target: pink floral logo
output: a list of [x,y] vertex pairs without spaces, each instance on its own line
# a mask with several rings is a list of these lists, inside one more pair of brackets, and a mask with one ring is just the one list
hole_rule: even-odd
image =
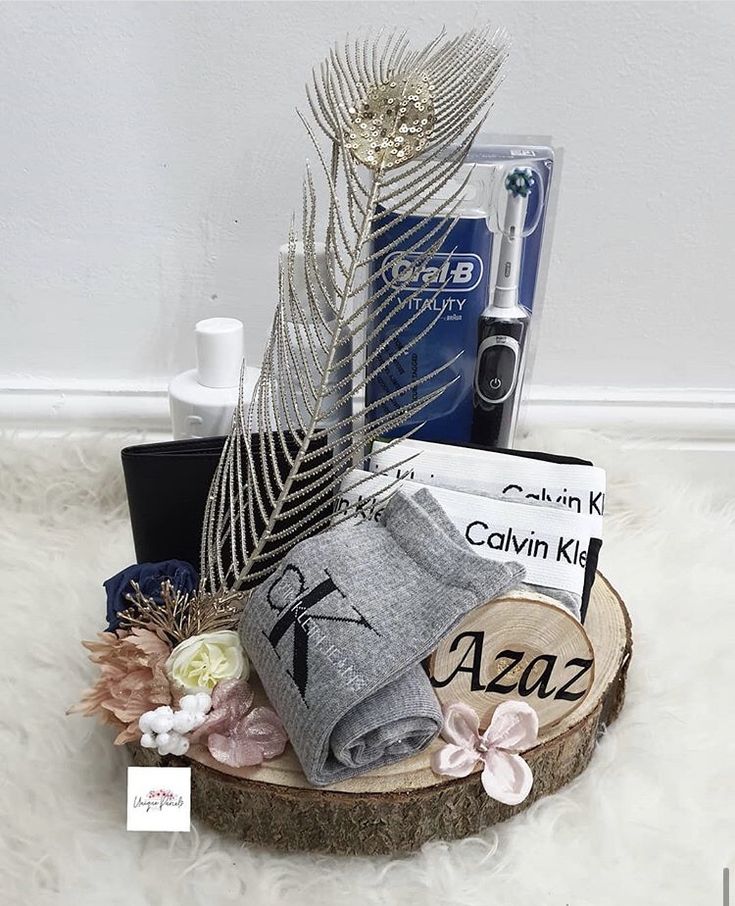
[[184,807],[184,800],[182,796],[175,794],[172,790],[163,788],[156,790],[151,790],[144,796],[136,796],[133,800],[133,809],[143,809],[147,813],[154,810],[161,811],[169,809],[179,809]]

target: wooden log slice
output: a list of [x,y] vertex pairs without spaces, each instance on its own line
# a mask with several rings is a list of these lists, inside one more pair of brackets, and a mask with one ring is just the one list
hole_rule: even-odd
[[520,806],[508,807],[486,797],[477,772],[465,778],[449,779],[434,775],[429,765],[429,754],[442,743],[435,741],[427,751],[389,767],[325,789],[309,786],[290,747],[282,756],[255,768],[230,769],[214,761],[205,750],[193,747],[185,758],[160,757],[153,751],[131,746],[135,764],[192,767],[192,813],[217,829],[257,845],[291,851],[316,851],[358,855],[394,853],[415,850],[428,840],[462,838],[515,815],[540,798],[561,788],[587,768],[600,733],[616,718],[623,704],[627,669],[632,649],[631,623],[626,608],[606,579],[598,573],[593,589],[585,628],[595,652],[595,673],[592,688],[578,708],[542,733],[538,746],[523,754],[533,771],[534,783],[530,796]]
[[459,702],[468,705],[477,713],[481,730],[486,729],[498,705],[509,699],[524,700],[536,710],[540,735],[546,736],[549,728],[567,717],[582,704],[594,686],[594,648],[585,630],[574,616],[549,598],[523,590],[492,601],[471,611],[464,620],[443,639],[429,660],[428,671],[437,696],[443,707]]

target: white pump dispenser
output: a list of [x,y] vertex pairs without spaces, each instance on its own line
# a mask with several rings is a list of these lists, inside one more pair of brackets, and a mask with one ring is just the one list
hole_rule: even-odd
[[[333,304],[332,279],[329,272],[328,255],[324,243],[315,243],[314,256],[315,278],[329,297],[315,300],[320,313],[314,312],[308,302],[304,242],[296,241],[293,248],[293,267],[289,274],[289,245],[283,245],[279,250],[279,270],[283,296],[289,296],[293,293],[299,300],[305,316],[305,323],[288,323],[289,342],[295,361],[300,363],[299,347],[319,350],[323,341],[320,337],[320,319],[336,328]],[[340,333],[341,340],[338,344],[333,367],[326,376],[325,395],[322,402],[323,417],[316,423],[318,427],[330,431],[332,441],[340,451],[338,439],[347,436],[351,430],[350,418],[352,412],[351,398],[344,401],[344,383],[352,370],[352,344],[349,332],[344,327]],[[292,397],[290,411],[281,413],[286,423],[296,422],[297,413],[300,421],[307,422],[316,402],[313,394],[309,393],[307,381],[301,385],[305,390],[295,387]],[[318,387],[323,375],[318,367],[311,376],[311,384]],[[318,365],[324,367],[326,354]],[[340,390],[331,390],[339,385]]]
[[[200,438],[227,434],[230,430],[232,415],[238,401],[240,374],[244,361],[244,329],[242,321],[232,318],[217,317],[199,321],[195,326],[195,338],[197,367],[182,373],[173,378],[169,386],[169,399],[174,439]],[[245,402],[249,402],[259,372],[258,368],[246,368]]]

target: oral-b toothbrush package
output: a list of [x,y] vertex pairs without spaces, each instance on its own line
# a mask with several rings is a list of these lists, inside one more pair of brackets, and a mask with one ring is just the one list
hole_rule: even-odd
[[[447,237],[431,259],[401,249],[417,241],[419,222],[432,212],[432,203],[383,232],[373,241],[373,291],[396,292],[394,315],[368,351],[380,350],[377,361],[383,363],[367,381],[366,396],[368,419],[376,420],[394,408],[407,402],[411,384],[436,372],[422,387],[423,394],[451,382],[447,389],[393,434],[413,430],[415,438],[459,444],[471,442],[487,447],[511,446],[519,408],[534,310],[540,310],[539,286],[546,257],[544,241],[554,167],[554,152],[548,144],[492,144],[477,140],[460,175],[442,191],[451,196],[468,173],[469,181]],[[432,218],[420,226],[428,238],[444,218]],[[425,335],[404,354],[400,350],[423,331]],[[426,315],[408,323],[419,307]],[[439,318],[429,331],[431,320]]]

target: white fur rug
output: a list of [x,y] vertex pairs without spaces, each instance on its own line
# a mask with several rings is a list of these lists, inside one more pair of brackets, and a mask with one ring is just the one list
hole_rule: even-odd
[[123,906],[207,906],[279,904],[406,903],[536,906],[618,906],[625,904],[692,906],[722,903],[722,868],[735,869],[733,769],[735,765],[735,600],[734,595],[735,507],[670,466],[657,467],[655,454],[632,451],[592,434],[545,435],[526,445],[588,456],[609,470],[608,515],[601,567],[626,599],[634,621],[634,649],[627,703],[620,718],[603,740],[588,771],[564,791],[535,805],[515,820],[475,838],[451,844],[433,843],[414,857],[354,859],[307,855],[285,856],[240,845],[196,824],[190,834],[128,834],[125,829],[125,753],[110,746],[111,734],[91,720],[63,716],[93,675],[78,642],[103,626],[104,600],[100,582],[133,560],[119,465],[120,438],[4,439],[0,451],[0,560],[3,596],[0,629],[0,669],[5,702],[0,720],[3,766],[0,784],[0,901],[7,906]]

